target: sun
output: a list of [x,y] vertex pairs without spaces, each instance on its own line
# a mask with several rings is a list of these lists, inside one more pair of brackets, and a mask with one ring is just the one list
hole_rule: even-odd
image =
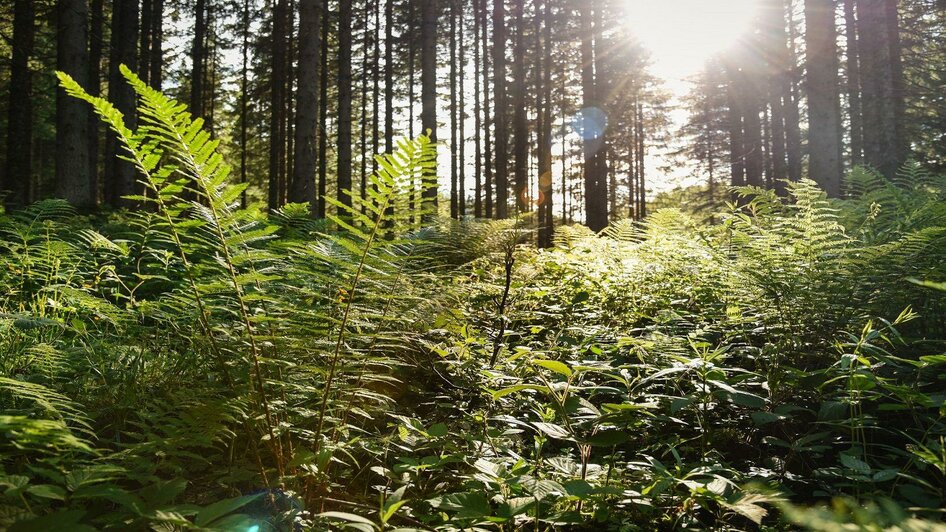
[[751,23],[758,10],[760,0],[625,0],[625,19],[630,29],[652,53],[653,73],[667,80],[679,80],[697,73],[711,56],[725,50],[750,29]]

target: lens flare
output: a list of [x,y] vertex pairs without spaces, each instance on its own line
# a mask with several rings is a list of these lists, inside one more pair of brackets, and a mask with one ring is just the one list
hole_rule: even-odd
[[571,123],[572,130],[581,137],[584,141],[596,140],[604,135],[608,124],[607,114],[599,108],[595,107],[587,107],[582,109],[573,116]]

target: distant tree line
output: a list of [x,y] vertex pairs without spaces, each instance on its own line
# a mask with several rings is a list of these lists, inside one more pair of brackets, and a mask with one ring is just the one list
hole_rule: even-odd
[[[69,100],[54,88],[52,70],[64,70],[94,94],[105,93],[131,124],[136,124],[134,96],[120,80],[117,65],[126,64],[152,86],[170,91],[227,144],[240,180],[250,182],[250,201],[262,200],[273,210],[289,202],[309,202],[314,216],[324,216],[330,193],[347,204],[346,190],[365,195],[366,176],[377,167],[372,154],[393,149],[396,136],[428,132],[445,146],[440,155],[449,159],[449,187],[439,192],[449,199],[449,215],[501,218],[536,210],[543,243],[550,243],[554,223],[582,221],[599,230],[613,218],[644,216],[647,193],[643,157],[663,123],[663,95],[647,71],[647,57],[623,20],[624,3],[616,0],[268,0],[80,0],[14,1],[2,30],[12,36],[3,51],[12,58],[9,69],[0,73],[0,87],[8,104],[2,183],[6,206],[13,207],[51,196],[61,196],[83,208],[136,206],[124,197],[141,194],[133,167],[122,159],[119,148],[82,103]],[[437,202],[437,189],[416,200]]]
[[681,132],[687,140],[682,152],[696,162],[696,169],[708,178],[710,194],[721,183],[761,186],[784,193],[784,184],[808,175],[832,196],[842,195],[842,174],[855,165],[868,166],[891,179],[910,158],[939,171],[946,169],[946,144],[941,143],[946,127],[946,102],[942,74],[946,69],[946,5],[938,0],[762,0],[754,30],[732,50],[714,60],[694,82],[694,87],[686,102],[692,116]]
[[[85,209],[136,206],[128,197],[142,194],[133,167],[123,159],[119,146],[81,102],[72,101],[54,87],[53,69],[65,71],[94,94],[106,94],[132,125],[136,124],[134,94],[122,82],[117,65],[126,64],[148,83],[177,97],[226,145],[238,179],[250,185],[243,203],[260,201],[274,210],[289,202],[310,204],[313,216],[325,216],[329,195],[348,205],[348,193],[366,195],[375,153],[392,150],[397,136],[429,132],[441,145],[444,186],[417,194],[416,203],[448,198],[450,217],[502,218],[535,211],[542,244],[549,244],[556,224],[580,221],[599,231],[615,218],[643,218],[647,208],[646,155],[666,140],[668,96],[648,70],[649,58],[634,36],[624,0],[14,0],[3,5],[0,50],[9,61],[0,72],[0,96],[9,105],[0,118],[6,147],[0,167],[0,189],[8,208],[57,195]],[[686,154],[714,184],[757,185],[782,190],[784,182],[810,175],[832,195],[841,194],[841,174],[853,164],[867,164],[889,176],[910,156],[939,169],[946,165],[946,149],[941,141],[946,122],[942,74],[946,65],[943,4],[937,0],[763,0],[754,29],[737,47],[710,64],[686,102],[692,118],[684,128]]]

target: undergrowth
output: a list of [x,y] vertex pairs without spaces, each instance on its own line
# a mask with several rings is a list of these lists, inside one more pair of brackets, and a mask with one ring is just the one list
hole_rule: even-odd
[[946,498],[946,369],[943,284],[946,253],[946,179],[910,166],[893,182],[861,169],[848,176],[846,200],[829,200],[809,181],[792,185],[790,201],[750,188],[709,224],[680,210],[662,209],[643,223],[617,222],[599,236],[579,227],[560,227],[554,249],[535,249],[530,221],[438,221],[410,208],[434,167],[434,147],[426,137],[401,141],[395,153],[383,156],[365,198],[355,195],[326,221],[311,221],[307,206],[293,204],[274,214],[236,208],[243,188],[231,183],[216,144],[181,107],[124,71],[139,96],[141,127],[131,132],[115,108],[61,76],[67,92],[90,103],[123,143],[146,188],[135,210],[80,218],[63,202],[47,201],[0,217],[0,436],[0,527],[15,530],[421,530],[498,530],[807,529],[940,530]]

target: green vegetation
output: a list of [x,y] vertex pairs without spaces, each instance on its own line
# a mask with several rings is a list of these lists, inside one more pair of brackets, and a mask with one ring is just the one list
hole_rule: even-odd
[[366,201],[357,196],[327,221],[311,221],[306,205],[290,205],[270,215],[236,208],[243,187],[228,184],[228,170],[199,121],[125,71],[140,99],[140,129],[130,132],[110,103],[87,95],[64,75],[66,90],[90,102],[122,139],[146,186],[140,209],[91,218],[77,216],[65,202],[46,201],[0,217],[0,353],[0,527],[15,530],[326,530],[513,530],[792,529],[838,530],[838,523],[904,530],[939,530],[946,493],[946,369],[943,284],[946,249],[946,179],[907,166],[900,181],[857,170],[847,178],[848,198],[830,200],[809,180],[792,185],[789,200],[749,187],[709,225],[680,210],[661,209],[644,222],[618,221],[598,236],[581,227],[561,227],[554,248],[534,249],[530,219],[483,222],[442,220],[410,208],[416,183],[431,166],[435,149],[427,139],[407,140],[381,159]]

